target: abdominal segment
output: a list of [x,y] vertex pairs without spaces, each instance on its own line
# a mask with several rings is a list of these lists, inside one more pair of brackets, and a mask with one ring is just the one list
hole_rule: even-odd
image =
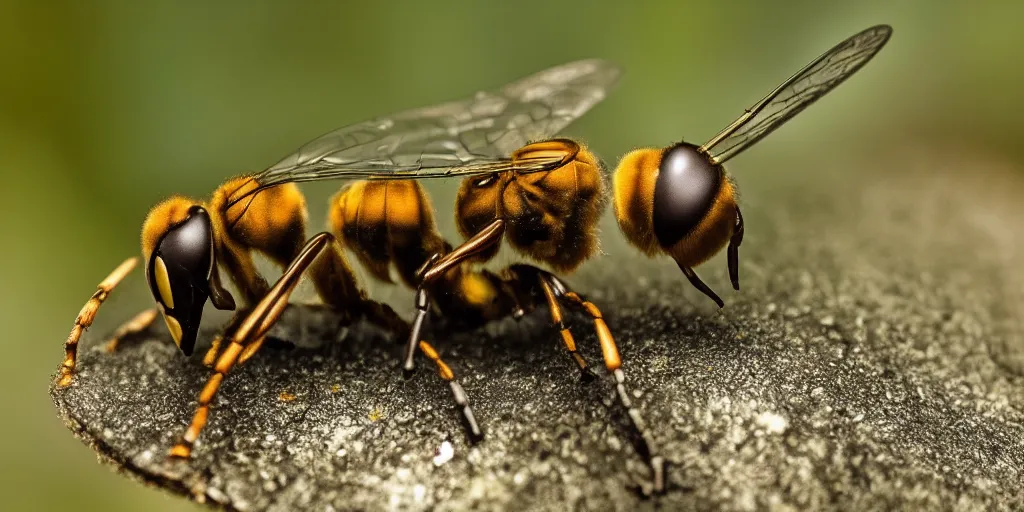
[[433,254],[447,252],[449,247],[437,230],[429,197],[418,182],[410,180],[395,181],[358,181],[342,189],[331,201],[329,219],[333,232],[376,279],[392,283],[391,268],[396,270],[401,280],[411,288],[417,285],[416,271],[426,263]]

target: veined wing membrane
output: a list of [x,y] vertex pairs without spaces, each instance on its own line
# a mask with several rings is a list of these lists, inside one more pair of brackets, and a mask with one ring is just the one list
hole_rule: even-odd
[[753,145],[841,83],[868,62],[887,42],[892,32],[888,25],[880,25],[866,29],[843,41],[807,65],[749,109],[739,118],[702,146],[701,150],[710,153],[715,163],[721,164]]
[[491,91],[479,92],[470,98],[407,111],[341,128],[308,142],[296,152],[254,177],[261,189],[284,183],[336,179],[416,179],[475,175],[511,170],[530,172],[548,169],[560,162],[556,158],[511,162],[508,154],[530,142],[550,138],[603,99],[620,76],[620,68],[607,61],[591,59],[573,62],[550,68]]

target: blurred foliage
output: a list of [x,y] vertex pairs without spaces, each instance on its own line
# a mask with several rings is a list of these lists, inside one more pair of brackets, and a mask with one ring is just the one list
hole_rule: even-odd
[[[91,452],[71,437],[57,419],[45,391],[71,321],[100,278],[127,255],[138,252],[138,229],[149,206],[173,193],[204,197],[229,175],[260,169],[322,131],[394,110],[456,98],[567,60],[598,55],[619,62],[627,71],[618,91],[571,129],[611,162],[631,147],[707,138],[807,61],[846,36],[875,23],[893,24],[894,40],[864,72],[732,166],[743,169],[759,161],[780,163],[799,155],[801,165],[872,151],[892,153],[906,147],[962,145],[1018,162],[1024,158],[1022,105],[1024,32],[1018,30],[1024,3],[915,1],[818,2],[810,0],[727,2],[358,2],[181,1],[6,2],[0,8],[0,172],[3,215],[0,219],[3,325],[9,326],[1,371],[9,419],[0,426],[3,453],[0,480],[8,509],[183,510],[193,506],[132,483],[97,465]],[[96,325],[100,333],[125,319],[104,316],[150,303],[137,275],[118,291]],[[319,224],[330,187],[312,188],[313,221]]]

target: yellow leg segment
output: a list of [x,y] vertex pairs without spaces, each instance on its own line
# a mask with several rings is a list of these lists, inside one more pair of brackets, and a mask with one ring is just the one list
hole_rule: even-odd
[[211,369],[216,362],[219,351],[223,343],[223,335],[217,335],[212,341],[211,346],[204,355],[203,360],[203,364]]
[[564,324],[563,313],[560,305],[550,284],[544,279],[540,279],[540,284],[550,311],[553,323],[559,329],[562,340],[573,360],[580,369],[586,379],[591,379],[595,377],[588,364],[581,354],[577,351],[575,341],[568,327]]
[[[575,292],[566,290],[562,296],[580,307],[592,318],[601,347],[606,366],[615,380],[616,394],[620,403],[626,411],[638,437],[638,450],[648,461],[652,474],[652,489],[654,493],[664,492],[665,480],[664,458],[656,450],[654,441],[638,408],[634,406],[632,399],[626,387],[626,378],[624,372],[621,368],[621,358],[611,332],[604,320],[601,311],[592,303],[584,299]],[[550,283],[545,283],[542,278],[542,286],[548,288]]]
[[159,312],[157,308],[152,308],[143,311],[121,326],[115,332],[107,342],[105,348],[106,352],[112,352],[118,349],[122,340],[130,336],[141,332],[147,328],[155,321],[158,316]]
[[419,341],[419,348],[427,358],[436,364],[439,376],[444,380],[449,382],[454,380],[454,374],[450,368],[440,357],[435,348],[425,341]]
[[569,290],[564,296],[571,301],[581,306],[588,315],[592,318],[597,336],[601,347],[603,356],[607,369],[611,372],[621,368],[621,360],[618,349],[610,330],[604,320],[602,314],[595,304],[584,300],[576,293]]
[[78,343],[83,332],[91,326],[95,318],[98,309],[117,285],[133,270],[137,263],[137,257],[126,260],[120,265],[98,285],[97,290],[81,310],[69,335],[64,343],[65,357],[60,370],[60,374],[57,378],[57,387],[64,388],[71,384],[76,363]]
[[212,374],[198,397],[198,406],[190,424],[180,440],[170,451],[169,456],[179,458],[190,458],[192,448],[207,423],[211,403],[226,375],[246,352],[250,358],[260,346],[265,335],[280,317],[288,303],[290,296],[301,276],[323,250],[333,239],[330,234],[322,233],[310,239],[281,277],[234,331],[229,344],[217,358]]

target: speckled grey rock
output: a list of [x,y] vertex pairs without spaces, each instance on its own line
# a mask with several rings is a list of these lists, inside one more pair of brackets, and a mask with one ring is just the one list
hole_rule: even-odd
[[[435,341],[464,383],[488,438],[472,448],[467,443],[445,385],[423,366],[411,381],[403,381],[398,368],[400,348],[368,329],[337,329],[331,314],[317,308],[293,307],[274,336],[301,344],[299,348],[269,347],[227,378],[191,463],[169,463],[164,455],[189,420],[207,369],[177,353],[160,326],[112,355],[101,352],[97,335],[86,339],[75,386],[51,394],[72,432],[128,474],[200,501],[239,510],[456,509],[602,510],[718,508],[732,510],[880,509],[983,510],[1024,508],[1024,341],[1021,257],[1024,185],[1019,172],[971,170],[997,166],[968,157],[893,155],[897,173],[827,169],[790,173],[786,181],[752,172],[741,178],[748,235],[741,251],[743,292],[729,292],[721,258],[701,270],[728,303],[721,313],[691,288],[669,261],[646,261],[625,247],[608,218],[603,256],[567,280],[601,306],[618,338],[635,398],[651,427],[659,448],[671,462],[667,494],[646,501],[632,489],[647,473],[632,446],[607,378],[584,385],[541,312],[518,323],[510,321],[472,333],[441,333]],[[600,360],[584,317],[572,321],[589,360]],[[447,440],[455,450],[451,460],[438,456]]]

